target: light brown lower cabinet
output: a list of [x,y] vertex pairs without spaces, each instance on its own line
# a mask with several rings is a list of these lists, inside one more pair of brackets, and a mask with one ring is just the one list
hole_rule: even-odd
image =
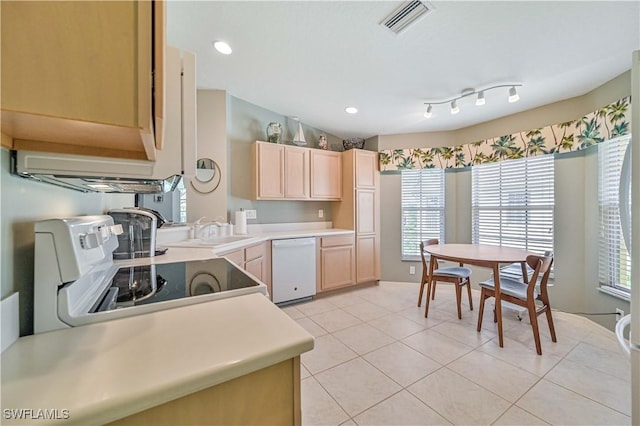
[[259,280],[264,282],[263,271],[265,266],[264,257],[260,257],[249,261],[246,261],[244,269],[251,274],[258,278]]
[[360,236],[356,237],[356,243],[357,247],[356,252],[357,256],[356,263],[356,282],[360,283],[379,280],[380,276],[377,252],[378,254],[378,239],[377,235],[370,235],[366,236]]
[[224,257],[231,261],[239,266],[239,267],[244,268],[245,257],[244,256],[244,249],[240,249],[226,254],[224,254]]
[[126,426],[165,425],[301,425],[300,382],[300,357],[298,356],[268,367],[174,400],[110,423],[110,425]]
[[320,284],[316,290],[323,291],[355,284],[355,257],[354,236],[337,236],[335,237],[324,237],[320,239]]
[[253,275],[266,285],[271,299],[272,290],[271,283],[271,257],[270,242],[263,242],[251,246],[224,254],[223,256],[236,264],[241,268]]

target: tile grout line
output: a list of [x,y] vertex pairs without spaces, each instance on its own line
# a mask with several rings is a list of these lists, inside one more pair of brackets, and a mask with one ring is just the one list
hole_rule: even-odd
[[[299,311],[303,318],[308,318],[322,330],[327,331],[323,336],[330,335],[355,354],[355,357],[314,373],[309,372],[309,376],[313,378],[347,416],[346,420],[339,424],[351,421],[357,424],[354,418],[383,403],[401,392],[406,391],[424,405],[447,421],[451,421],[419,398],[412,392],[408,388],[443,368],[467,380],[510,404],[493,422],[494,423],[503,418],[508,411],[515,407],[532,416],[544,422],[540,417],[517,405],[531,390],[544,380],[606,408],[628,417],[628,415],[618,410],[587,396],[566,387],[552,380],[548,379],[548,375],[574,351],[582,343],[596,349],[609,350],[589,343],[583,340],[594,334],[592,330],[578,340],[566,351],[562,350],[562,355],[556,354],[550,354],[557,359],[541,376],[537,374],[482,350],[484,346],[496,340],[496,336],[474,347],[457,339],[452,338],[438,330],[431,330],[437,333],[471,349],[443,364],[425,354],[406,344],[403,340],[420,333],[425,332],[445,323],[460,325],[461,321],[443,320],[428,326],[402,314],[415,305],[408,306],[398,310],[389,310],[381,306],[385,311],[378,316],[367,320],[360,318],[345,310],[344,308],[365,302],[379,306],[378,304],[362,297],[363,302],[357,302],[350,305],[340,306],[315,314],[317,315],[339,309],[348,314],[358,319],[359,323],[331,332],[327,330],[302,311]],[[349,414],[327,389],[320,382],[316,376],[331,369],[355,360],[359,358],[401,388],[400,389],[354,415]],[[513,402],[508,401],[481,384],[474,381],[451,369],[451,364],[475,351],[484,355],[488,355],[498,361],[506,363],[538,378]],[[367,360],[365,356],[396,343],[399,343],[416,352],[439,365],[436,369],[404,386]],[[391,338],[391,342],[361,354],[352,349],[349,345],[333,334],[361,325],[366,324],[382,334]],[[399,338],[382,329],[375,326],[372,322],[391,315],[399,316],[423,328],[415,332]],[[515,341],[526,347],[530,346],[519,340]],[[605,371],[593,369],[601,373],[609,374]],[[468,320],[464,323],[472,325]],[[610,374],[613,377],[618,377]]]
[[[605,404],[595,400],[587,396],[568,388],[554,381],[547,378],[547,375],[552,371],[573,352],[580,343],[589,344],[584,342],[581,338],[571,349],[561,356],[559,360],[549,369],[524,393],[513,403],[516,407],[523,410],[529,414],[537,418],[541,418],[540,417],[524,408],[517,405],[516,404],[523,398],[538,384],[543,380],[545,380],[570,392],[587,399],[597,404],[610,409],[619,413],[625,416],[630,417],[625,413],[623,413],[616,409]],[[540,420],[544,421],[543,419]]]
[[[360,354],[354,351],[358,356],[316,373],[316,375],[359,358],[366,363],[375,369],[394,383],[401,387],[400,389],[383,399],[352,416],[345,409],[322,384],[313,373],[314,378],[327,393],[350,418],[355,423],[355,417],[362,414],[401,392],[406,391],[415,398],[422,404],[437,414],[450,423],[455,424],[452,420],[429,405],[408,389],[411,386],[424,379],[430,375],[445,368],[449,371],[462,377],[481,387],[497,397],[504,400],[502,397],[454,371],[446,367],[450,364],[479,348],[480,347],[473,348],[463,343],[453,339],[457,343],[463,344],[470,350],[451,360],[446,364],[442,364],[438,361],[415,349],[393,336],[389,336],[394,339],[394,341],[365,353]],[[412,350],[418,353],[439,365],[439,367],[405,386],[398,382],[390,376],[368,361],[364,356],[368,354],[393,344],[400,343]],[[366,321],[359,324],[353,325],[337,331],[327,333],[334,337],[343,344],[353,351],[353,349],[333,334],[362,324],[368,324]],[[404,339],[427,330],[429,328],[418,331],[403,338]],[[448,337],[434,330],[433,331],[443,336]],[[501,412],[500,416],[505,414]],[[510,405],[505,412],[511,407]],[[385,331],[379,330],[383,333]]]

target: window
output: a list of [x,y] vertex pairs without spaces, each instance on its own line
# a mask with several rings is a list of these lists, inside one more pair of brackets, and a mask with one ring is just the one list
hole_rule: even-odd
[[630,292],[630,283],[631,259],[625,244],[622,232],[620,213],[620,201],[619,197],[620,179],[624,155],[630,138],[626,136],[598,144],[598,156],[599,168],[598,191],[600,225],[599,234],[599,279],[601,285],[625,292]]
[[504,161],[472,167],[472,239],[473,243],[519,248],[541,254],[547,251],[553,251],[554,205],[554,155],[543,155],[521,159]]
[[403,170],[401,175],[402,183],[401,195],[402,199],[402,260],[420,260],[419,245],[420,241],[437,238],[444,243],[445,198],[444,187],[444,169],[422,169],[420,170]]

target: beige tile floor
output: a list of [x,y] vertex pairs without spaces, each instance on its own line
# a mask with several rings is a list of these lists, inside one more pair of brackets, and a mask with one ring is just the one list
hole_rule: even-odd
[[[546,318],[540,317],[543,356],[536,355],[530,324],[526,318],[518,322],[516,311],[504,310],[504,348],[498,348],[496,327],[492,320],[493,303],[487,303],[482,332],[476,332],[477,310],[469,311],[467,303],[463,308],[463,320],[457,320],[454,294],[451,286],[440,285],[430,308],[429,319],[424,319],[424,309],[416,307],[418,288],[417,284],[383,282],[378,285],[320,298],[313,301],[283,307],[284,311],[315,337],[315,349],[302,355],[302,409],[303,425],[410,425],[443,424],[474,425],[513,425],[564,424],[605,425],[630,424],[630,383],[629,362],[618,348],[613,333],[580,316],[559,312],[553,312],[559,342],[551,343]],[[477,307],[478,293],[474,293],[474,302]]]

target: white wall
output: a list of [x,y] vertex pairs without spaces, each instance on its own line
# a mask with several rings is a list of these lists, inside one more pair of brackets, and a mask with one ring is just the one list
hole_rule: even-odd
[[197,158],[209,158],[213,160],[221,167],[221,183],[215,191],[204,194],[195,191],[190,183],[186,183],[187,195],[187,219],[190,223],[204,216],[208,222],[223,218],[222,222],[227,222],[227,202],[230,172],[229,170],[227,132],[227,112],[228,96],[225,90],[197,90]]
[[20,311],[21,335],[32,333],[34,248],[34,223],[40,220],[81,215],[102,214],[111,208],[134,205],[133,195],[119,195],[87,194],[10,175],[10,155],[8,150],[2,148],[0,177],[1,195],[0,239],[1,243],[1,298],[3,299],[15,292],[20,292]]

